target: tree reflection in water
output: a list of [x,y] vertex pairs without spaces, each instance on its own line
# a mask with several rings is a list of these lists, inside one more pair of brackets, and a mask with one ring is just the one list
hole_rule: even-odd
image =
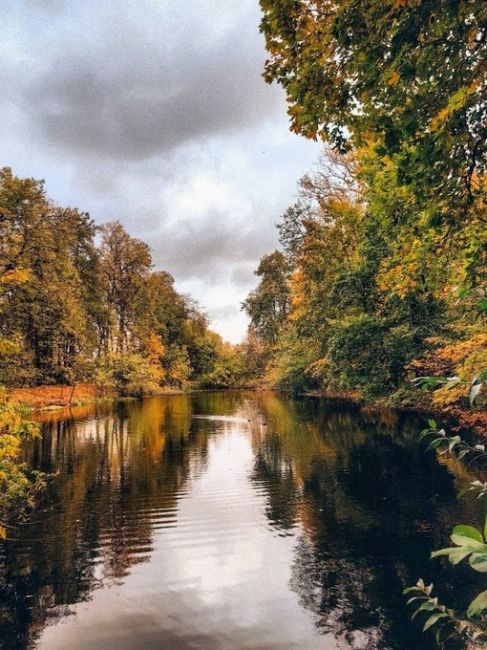
[[92,591],[101,585],[121,581],[134,564],[148,560],[152,547],[153,530],[159,515],[169,520],[176,517],[177,498],[190,474],[201,471],[205,464],[207,437],[191,430],[191,405],[185,396],[175,396],[168,400],[158,399],[120,403],[113,413],[110,407],[102,407],[96,417],[81,421],[63,421],[45,425],[42,438],[28,449],[30,460],[45,471],[54,473],[44,511],[37,511],[31,520],[14,531],[15,541],[2,545],[0,564],[0,620],[3,643],[10,649],[28,647],[49,618],[59,618],[69,613],[69,605],[88,599]]
[[[439,462],[416,442],[419,422],[387,412],[368,417],[351,408],[334,408],[320,400],[283,398],[271,393],[248,394],[234,392],[171,396],[101,406],[78,417],[55,418],[44,426],[44,437],[25,447],[25,460],[35,467],[54,474],[44,501],[30,519],[11,533],[14,540],[0,545],[0,646],[13,650],[31,648],[47,623],[65,617],[76,603],[90,600],[97,587],[122,584],[133,567],[151,558],[157,532],[181,526],[177,514],[197,478],[205,476],[212,436],[222,436],[233,427],[249,450],[250,464],[234,486],[248,486],[230,499],[255,494],[255,503],[248,511],[256,519],[245,523],[236,518],[235,525],[248,524],[249,540],[260,540],[266,549],[265,539],[283,537],[283,561],[289,557],[289,587],[294,607],[314,620],[305,622],[314,633],[326,633],[340,640],[340,648],[383,649],[431,648],[431,639],[420,634],[418,625],[410,622],[400,590],[422,575],[435,582],[441,599],[458,608],[478,589],[469,571],[429,562],[430,550],[443,546],[453,522],[477,520],[478,505],[475,499],[457,500],[463,478],[460,468]],[[201,517],[173,537],[189,544],[199,543],[183,535],[207,534],[197,526],[214,521],[207,538],[218,539],[221,521]],[[206,505],[226,496],[219,493],[218,472],[225,476],[225,467],[217,467]],[[263,592],[255,607],[272,601],[256,571],[251,588]],[[220,424],[218,417],[232,415],[240,419]],[[232,538],[232,520],[227,517],[225,532]],[[191,418],[194,414],[217,416],[216,420]]]
[[468,572],[432,564],[429,560],[429,551],[442,545],[452,523],[466,517],[475,521],[477,508],[475,502],[459,503],[454,476],[417,443],[418,422],[386,412],[383,421],[323,405],[316,410],[317,402],[279,399],[270,394],[262,398],[259,406],[268,425],[268,433],[258,440],[253,480],[269,486],[266,514],[277,529],[292,529],[300,523],[290,586],[298,595],[301,605],[314,613],[317,626],[345,641],[348,646],[364,649],[391,648],[431,649],[432,639],[419,633],[417,625],[411,624],[402,595],[403,585],[412,583],[420,575],[427,575],[438,584],[442,602],[467,602],[476,589]]

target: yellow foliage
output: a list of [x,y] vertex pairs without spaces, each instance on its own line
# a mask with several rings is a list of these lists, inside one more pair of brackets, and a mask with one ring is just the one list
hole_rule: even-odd
[[32,276],[31,269],[26,269],[21,268],[8,271],[0,277],[0,284],[10,284],[8,285],[17,284],[21,284],[26,282],[30,280]]
[[400,75],[397,71],[393,71],[389,76],[387,80],[387,84],[390,86],[396,85],[400,79]]

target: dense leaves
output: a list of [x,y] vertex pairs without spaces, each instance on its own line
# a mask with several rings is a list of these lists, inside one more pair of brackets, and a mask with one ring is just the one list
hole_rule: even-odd
[[449,0],[364,2],[355,0],[261,0],[263,15],[261,26],[270,57],[266,64],[265,79],[279,82],[287,92],[292,129],[308,137],[321,137],[342,151],[354,147],[372,146],[380,156],[388,155],[394,159],[402,182],[415,187],[418,199],[438,202],[462,216],[480,189],[480,178],[485,173],[487,132],[486,72],[487,52],[487,7],[482,0],[453,2]]
[[146,243],[130,236],[118,221],[97,227],[87,214],[74,209],[58,207],[46,198],[43,181],[15,177],[10,169],[4,168],[0,173],[0,382],[11,386],[92,381],[103,391],[116,391],[125,395],[139,395],[155,391],[166,385],[179,388],[212,373],[218,358],[222,364],[229,355],[220,337],[208,329],[207,319],[193,300],[176,292],[172,275],[163,271],[154,271],[150,248]]
[[[288,269],[285,295],[290,303],[286,319],[281,319],[273,337],[259,335],[273,348],[268,377],[279,386],[300,389],[316,385],[331,390],[351,390],[367,396],[385,395],[413,403],[425,398],[411,381],[416,376],[445,377],[434,397],[440,401],[478,407],[485,404],[483,374],[486,370],[485,341],[487,278],[486,144],[487,114],[486,71],[487,53],[487,9],[484,1],[449,2],[445,0],[364,2],[353,0],[260,0],[263,13],[261,25],[269,55],[264,74],[267,81],[280,83],[287,93],[292,130],[306,137],[323,139],[328,145],[316,169],[301,180],[298,201],[286,211],[278,228]],[[273,321],[272,310],[266,307],[267,294],[263,281],[244,304],[254,324]],[[447,377],[459,377],[454,387]]]
[[25,465],[19,464],[18,459],[21,445],[23,440],[38,435],[38,428],[29,420],[28,411],[25,407],[10,403],[6,398],[5,391],[0,388],[0,539],[7,537],[7,522],[14,516],[18,519],[34,502],[34,496],[43,484],[44,480],[40,473],[30,472]]

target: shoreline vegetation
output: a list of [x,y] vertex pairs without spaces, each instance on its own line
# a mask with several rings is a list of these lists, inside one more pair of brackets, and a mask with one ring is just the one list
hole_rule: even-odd
[[[374,413],[386,410],[415,414],[426,419],[433,417],[438,419],[451,431],[468,430],[479,436],[487,437],[487,411],[477,410],[435,404],[429,393],[423,394],[423,399],[408,403],[395,403],[385,399],[366,399],[355,391],[331,391],[316,389],[298,393],[303,396],[320,398],[334,403],[359,409],[364,412]],[[114,393],[104,393],[94,384],[63,385],[51,385],[10,389],[7,393],[8,400],[12,403],[25,407],[29,410],[33,419],[37,420],[46,414],[60,411],[64,413],[74,410],[88,409],[97,403],[124,399],[124,396]],[[145,395],[151,397],[204,391],[233,390],[229,388],[202,388],[196,384],[185,388],[162,387],[155,392]],[[262,384],[258,386],[241,385],[232,387],[234,390],[267,391],[276,390],[272,386]]]
[[[486,79],[487,40],[485,3],[397,2],[358,3],[347,0],[330,3],[289,2],[285,0],[260,0],[262,12],[261,28],[266,44],[265,80],[279,84],[286,94],[291,129],[304,137],[324,141],[327,153],[316,170],[301,180],[299,200],[286,212],[279,227],[281,250],[263,257],[257,272],[262,281],[245,303],[253,324],[275,347],[274,373],[276,384],[359,391],[363,399],[397,404],[433,407],[466,417],[469,429],[485,418],[487,399],[487,91]],[[440,648],[453,636],[469,649],[487,647],[487,590],[480,592],[462,613],[454,612],[432,595],[433,587],[421,579],[412,587],[404,585],[409,604],[414,603],[425,632],[433,633]],[[462,523],[454,527],[450,539],[454,546],[432,552],[432,558],[446,556],[453,566],[467,559],[473,571],[487,572],[487,521]],[[419,438],[430,437],[428,449],[483,470],[487,456],[485,444],[470,444],[430,420]],[[487,494],[487,485],[480,477],[470,485],[480,499]]]

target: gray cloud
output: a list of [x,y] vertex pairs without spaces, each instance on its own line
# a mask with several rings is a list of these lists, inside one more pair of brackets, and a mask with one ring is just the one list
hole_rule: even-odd
[[[215,37],[210,28],[211,23],[194,25],[192,34],[183,27],[182,38],[171,46],[173,22],[165,20],[156,2],[141,2],[146,12],[137,12],[137,21],[119,21],[119,6],[112,2],[112,12],[105,13],[105,21],[94,33],[85,31],[84,19],[80,18],[53,49],[51,56],[22,83],[22,76],[16,76],[16,83],[20,82],[24,110],[31,114],[33,128],[50,142],[68,151],[124,160],[143,159],[206,136],[231,132],[257,123],[281,110],[278,90],[266,88],[260,77],[264,54],[255,16],[244,18],[239,28]],[[72,38],[77,43],[76,49],[71,50]]]
[[260,229],[254,225],[245,227],[240,221],[230,219],[228,214],[216,213],[208,213],[196,222],[179,223],[175,226],[168,225],[163,227],[158,236],[161,245],[154,246],[154,257],[158,264],[167,268],[183,281],[204,276],[212,280],[220,277],[224,273],[235,282],[240,285],[244,284],[244,277],[249,280],[249,265],[255,264],[255,260],[277,244],[277,237],[271,223],[269,228]]
[[296,180],[309,168],[317,152],[316,145],[289,134],[282,92],[265,84],[261,77],[265,55],[262,36],[258,33],[259,13],[258,0],[141,0],[119,3],[109,0],[20,0],[1,5],[2,39],[0,43],[1,164],[9,164],[18,175],[45,178],[48,195],[61,204],[88,210],[97,222],[120,219],[130,233],[150,243],[156,267],[171,271],[180,290],[190,292],[209,312],[217,329],[226,337],[237,341],[245,330],[245,316],[239,311],[241,302],[256,280],[252,272],[260,256],[276,247],[277,239],[274,223],[293,198]]

